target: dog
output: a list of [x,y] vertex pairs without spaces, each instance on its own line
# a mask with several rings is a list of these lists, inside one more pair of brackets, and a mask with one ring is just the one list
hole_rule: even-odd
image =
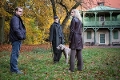
[[71,49],[62,44],[60,44],[57,48],[58,50],[62,50],[65,57],[66,63],[67,65],[68,63],[69,57],[71,53]]

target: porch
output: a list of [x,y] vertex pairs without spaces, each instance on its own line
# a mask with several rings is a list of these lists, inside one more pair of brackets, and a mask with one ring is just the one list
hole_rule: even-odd
[[118,27],[119,29],[120,25],[120,21],[85,21],[84,23],[83,21],[84,27],[93,27],[91,28],[95,27],[99,27],[106,28],[113,27],[117,28]]

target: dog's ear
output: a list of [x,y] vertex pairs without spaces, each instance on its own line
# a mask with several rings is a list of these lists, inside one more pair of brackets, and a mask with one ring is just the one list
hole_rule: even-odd
[[62,47],[63,49],[63,45],[61,44],[57,47],[59,47],[59,49],[63,50]]
[[62,45],[63,48],[66,46]]

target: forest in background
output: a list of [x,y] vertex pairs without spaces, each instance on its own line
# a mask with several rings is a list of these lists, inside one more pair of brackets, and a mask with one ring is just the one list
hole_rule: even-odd
[[1,33],[1,35],[4,35],[3,39],[4,37],[3,43],[9,43],[9,26],[10,28],[9,23],[11,18],[14,13],[14,11],[15,7],[20,6],[24,8],[24,13],[22,17],[23,21],[27,31],[27,37],[25,41],[22,43],[27,44],[42,44],[46,43],[46,39],[48,39],[49,35],[49,30],[50,26],[53,22],[53,16],[58,15],[60,19],[60,23],[62,26],[65,38],[66,44],[67,42],[69,33],[70,15],[71,10],[77,8],[80,10],[85,9],[87,9],[91,6],[85,4],[94,4],[94,0],[0,0],[0,23],[1,23],[0,27],[3,26],[4,29],[0,28]]
[[[73,6],[78,2],[76,2],[73,0],[65,0],[67,1],[61,0],[0,0],[0,15],[1,19],[3,19],[1,23],[3,23],[2,26],[4,26],[4,42],[2,43],[9,43],[9,26],[10,28],[9,23],[11,18],[14,13],[14,11],[15,7],[20,6],[22,6],[24,9],[24,13],[22,17],[23,21],[27,31],[27,37],[25,41],[24,40],[24,44],[42,44],[46,42],[45,40],[48,39],[49,35],[49,30],[50,26],[53,22],[53,17],[54,15],[58,15],[59,16],[61,25],[62,25],[62,23],[65,18],[66,14],[65,10],[69,11],[66,13],[70,12],[69,9]],[[67,21],[64,23],[66,27],[66,22],[68,21],[69,17],[68,17]],[[54,11],[53,9],[54,6]]]

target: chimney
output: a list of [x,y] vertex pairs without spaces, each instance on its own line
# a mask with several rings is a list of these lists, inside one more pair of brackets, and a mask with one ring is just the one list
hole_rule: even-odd
[[100,6],[104,6],[104,2],[98,2],[97,4]]

